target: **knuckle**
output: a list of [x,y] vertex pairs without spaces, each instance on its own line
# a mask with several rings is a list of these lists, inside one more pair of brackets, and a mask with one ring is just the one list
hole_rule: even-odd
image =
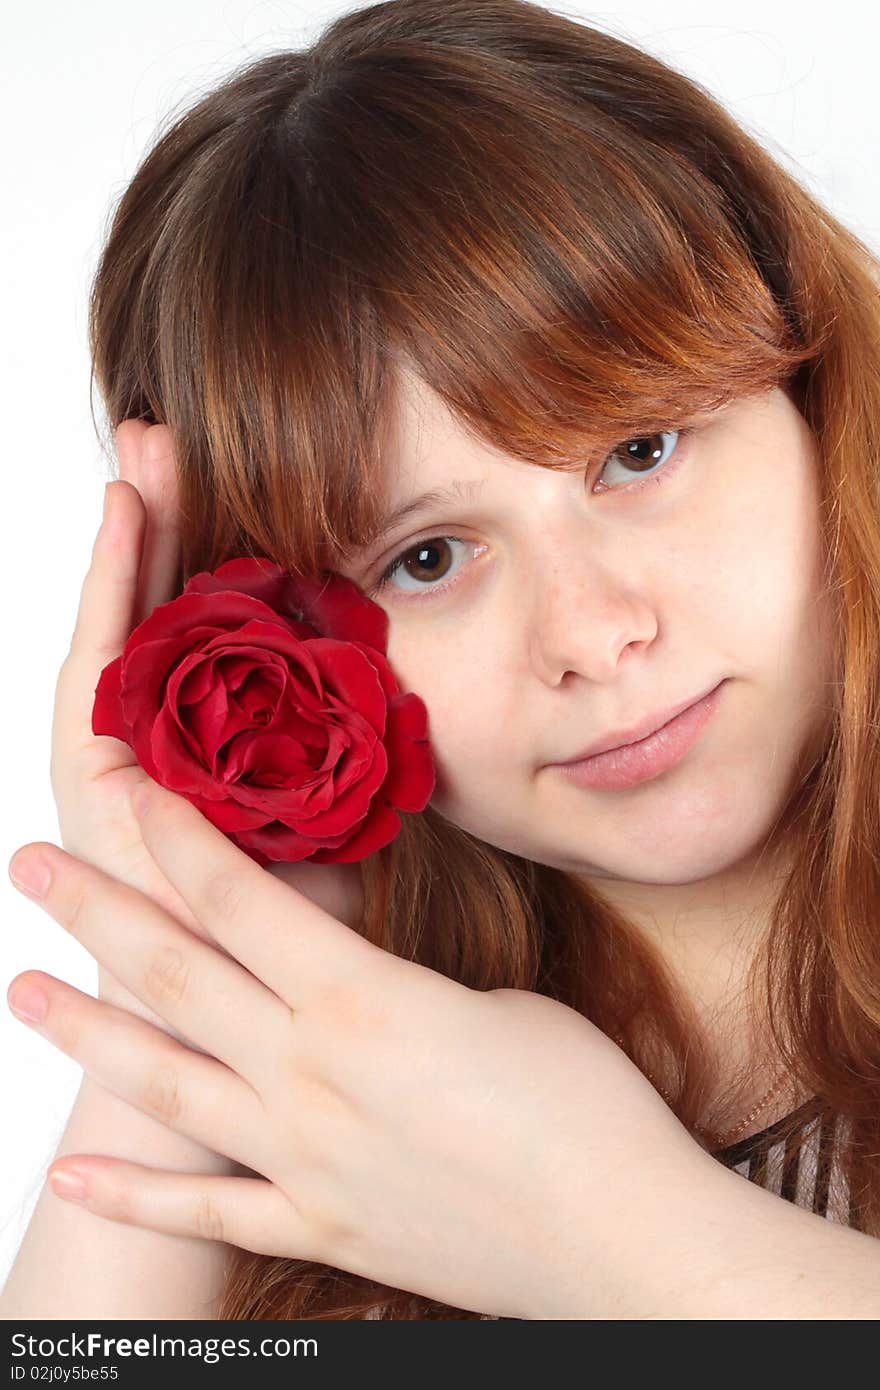
[[215,1203],[209,1195],[203,1193],[198,1198],[194,1212],[194,1227],[196,1234],[205,1239],[222,1242],[226,1239],[224,1220]]
[[[374,1039],[393,1030],[401,996],[394,977],[398,963],[407,966],[407,977],[401,977],[408,989],[410,962],[397,962],[398,958],[383,952],[378,970],[374,969],[376,949],[371,946],[365,950],[352,950],[346,960],[336,966],[334,973],[315,983],[309,1005],[317,1011],[316,1015],[331,1026],[352,1034],[364,1035]],[[348,942],[347,947],[357,944]]]
[[363,990],[343,980],[334,979],[317,986],[313,1002],[316,1009],[325,1023],[336,1029],[352,1032],[371,1027],[375,1014],[375,1006],[370,1004]]
[[355,1272],[359,1263],[357,1251],[359,1239],[359,1223],[344,1214],[338,1202],[327,1196],[319,1205],[313,1204],[303,1217],[303,1226],[308,1233],[307,1243],[319,1261]]
[[161,1006],[178,1006],[185,995],[189,976],[189,966],[183,953],[179,948],[172,946],[163,946],[154,952],[148,960],[144,978],[144,984],[151,1000]]
[[75,1017],[69,1009],[56,1009],[50,1009],[46,1022],[46,1030],[51,1037],[53,1045],[66,1054],[74,1058],[79,1058],[81,1052],[82,1030]]
[[100,1206],[110,1219],[127,1224],[137,1224],[138,1209],[137,1194],[133,1187],[122,1179],[117,1179],[110,1188],[106,1183],[101,1186]]
[[140,1108],[164,1124],[173,1127],[181,1120],[183,1113],[183,1102],[178,1074],[173,1066],[163,1066],[150,1071],[141,1086],[138,1104]]
[[80,878],[74,878],[69,884],[65,895],[63,919],[71,932],[76,935],[80,935],[85,927],[88,896],[86,884]]

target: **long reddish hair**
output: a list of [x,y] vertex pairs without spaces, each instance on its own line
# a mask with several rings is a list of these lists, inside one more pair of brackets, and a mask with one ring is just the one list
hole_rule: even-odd
[[[863,1230],[880,1236],[880,382],[878,260],[692,80],[620,39],[522,0],[389,0],[339,16],[307,50],[274,53],[241,67],[160,133],[117,205],[94,280],[90,325],[94,371],[111,429],[128,416],[167,424],[176,443],[184,524],[182,580],[243,553],[266,555],[293,571],[315,573],[366,541],[375,522],[377,457],[400,363],[407,362],[479,438],[538,467],[579,467],[597,437],[611,443],[669,427],[744,395],[781,385],[796,402],[817,440],[828,591],[839,605],[838,670],[827,746],[796,787],[779,825],[788,863],[769,933],[750,973],[750,999],[800,1086],[830,1113],[849,1119],[844,1162]],[[483,843],[428,809],[407,817],[395,842],[363,863],[366,937],[478,990],[505,987],[540,991],[579,1010],[653,1075],[671,1077],[671,1108],[693,1133],[712,1085],[697,1017],[658,957],[624,917],[574,876]],[[480,1317],[328,1266],[236,1250],[221,1316],[235,1319]]]

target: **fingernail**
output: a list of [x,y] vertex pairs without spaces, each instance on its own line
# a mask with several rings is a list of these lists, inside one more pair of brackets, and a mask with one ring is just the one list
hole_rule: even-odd
[[48,1008],[48,997],[33,984],[16,988],[14,995],[8,997],[9,1009],[23,1021],[30,1023],[39,1023],[45,1018]]
[[73,1170],[66,1169],[50,1173],[50,1182],[53,1192],[61,1198],[74,1201],[82,1201],[86,1198],[87,1185],[83,1176]]
[[51,871],[45,859],[35,853],[15,855],[10,862],[8,870],[11,881],[21,891],[37,899],[42,898],[48,890],[51,880]]

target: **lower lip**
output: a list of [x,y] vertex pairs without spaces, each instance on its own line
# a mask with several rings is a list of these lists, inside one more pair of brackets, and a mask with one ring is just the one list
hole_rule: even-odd
[[676,765],[695,743],[717,708],[723,681],[714,690],[655,732],[642,740],[596,755],[578,762],[556,765],[569,780],[582,787],[606,790],[624,790],[652,779]]

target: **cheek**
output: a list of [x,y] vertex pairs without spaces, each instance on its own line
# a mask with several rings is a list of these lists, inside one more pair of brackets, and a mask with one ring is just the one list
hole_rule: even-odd
[[751,480],[736,506],[727,509],[726,524],[714,533],[713,557],[705,554],[707,581],[699,614],[700,632],[715,635],[711,649],[723,667],[718,673],[738,675],[754,687],[753,754],[771,761],[780,777],[780,794],[788,776],[801,771],[813,761],[827,741],[835,691],[834,652],[834,614],[831,601],[824,593],[824,544],[816,476],[808,454],[779,449],[775,469],[751,469]]
[[484,649],[482,660],[476,660],[469,647],[466,632],[460,628],[451,634],[442,623],[434,622],[429,625],[430,637],[394,620],[391,615],[387,648],[387,657],[401,690],[414,692],[421,698],[428,712],[428,734],[437,771],[437,795],[449,792],[461,771],[479,763],[481,748],[485,754],[487,729],[497,725],[498,683]]
[[742,466],[743,455],[722,461],[717,473],[719,487],[703,500],[705,505],[680,529],[667,554],[668,571],[666,588],[675,612],[692,620],[691,638],[735,665],[729,674],[765,671],[769,662],[783,679],[786,666],[793,664],[807,669],[826,644],[828,628],[821,600],[824,552],[820,524],[820,504],[811,458],[797,450],[774,449],[771,443],[766,450],[755,450],[748,470]]
[[[425,624],[427,636],[391,619],[386,654],[401,688],[415,693],[424,701],[428,714],[428,732],[437,779],[430,806],[471,833],[485,836],[490,825],[502,834],[498,810],[509,803],[509,781],[516,757],[523,758],[523,751],[511,750],[508,758],[503,749],[504,730],[514,731],[521,726],[522,682],[512,680],[505,661],[498,625],[489,618],[470,624],[459,617],[458,622],[448,625],[438,617]],[[497,644],[487,641],[487,628],[496,632]]]
[[766,495],[763,506],[746,519],[746,539],[751,535],[751,570],[747,582],[748,610],[769,646],[766,654],[779,668],[779,681],[785,683],[786,667],[810,684],[824,678],[829,634],[827,602],[823,594],[824,545],[821,531],[819,501],[813,477],[805,465],[780,471],[779,485]]

